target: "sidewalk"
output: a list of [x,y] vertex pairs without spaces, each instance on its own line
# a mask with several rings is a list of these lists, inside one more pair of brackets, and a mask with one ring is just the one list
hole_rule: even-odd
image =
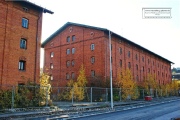
[[[58,106],[51,107],[35,108],[21,109],[21,111],[18,111],[18,109],[13,109],[6,113],[0,113],[0,119],[23,118],[43,116],[53,115],[62,114],[73,112],[85,112],[91,110],[99,109],[103,109],[105,108],[110,109],[110,102],[99,102],[87,103],[83,102],[79,103],[74,103],[72,106],[72,103],[62,102],[56,103],[58,102],[54,103]],[[114,107],[116,110],[116,107],[128,107],[133,105],[144,104],[156,102],[161,102],[165,101],[176,100],[180,99],[180,97],[172,97],[168,98],[155,98],[151,101],[147,101],[143,100],[135,101],[117,102],[114,102]]]

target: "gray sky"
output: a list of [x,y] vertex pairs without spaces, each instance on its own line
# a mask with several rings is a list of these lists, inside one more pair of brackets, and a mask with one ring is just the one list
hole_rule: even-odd
[[[180,7],[180,0],[28,0],[48,9],[53,11],[55,14],[44,14],[43,19],[42,42],[53,33],[63,25],[67,22],[72,22],[94,26],[106,28],[132,41],[169,60],[175,63],[172,67],[180,67]],[[157,19],[153,18],[149,19],[142,19],[142,8],[171,8],[171,18],[167,19]],[[41,66],[43,65],[41,62]]]

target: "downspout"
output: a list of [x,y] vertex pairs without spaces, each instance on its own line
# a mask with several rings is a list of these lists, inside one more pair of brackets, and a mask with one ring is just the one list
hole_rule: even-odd
[[[36,75],[37,69],[36,71],[37,67],[37,61],[38,55],[37,57],[37,52],[38,48],[37,50],[38,46],[37,47],[38,43],[37,45],[38,39],[38,32],[39,34],[38,30],[40,30],[38,28],[40,16],[39,14],[37,21],[37,27],[36,38],[36,42],[35,55],[35,61],[34,74],[34,82],[36,85]],[[42,12],[43,14],[44,10],[44,8]],[[39,57],[40,59],[40,56]],[[39,65],[39,67],[40,67],[40,66]],[[40,72],[40,71],[39,70],[39,72]]]
[[6,38],[7,28],[6,30],[7,26],[7,18],[8,14],[7,16],[8,12],[8,6],[7,4],[6,17],[5,28],[5,32],[4,41],[3,48],[2,61],[2,66],[1,64],[2,68],[1,75],[1,79],[0,83],[1,81],[0,85],[2,85],[2,80],[3,74],[3,70],[4,66],[3,68],[4,59],[5,45]]

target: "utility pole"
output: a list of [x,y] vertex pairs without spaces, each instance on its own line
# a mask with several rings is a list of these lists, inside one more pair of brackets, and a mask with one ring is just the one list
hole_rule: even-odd
[[112,59],[111,50],[111,32],[109,30],[109,44],[110,58],[110,84],[111,98],[111,107],[113,110],[113,94],[112,81],[112,61],[111,57]]

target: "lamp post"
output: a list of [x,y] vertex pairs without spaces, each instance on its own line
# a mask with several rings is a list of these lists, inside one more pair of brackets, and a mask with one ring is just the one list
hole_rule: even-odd
[[111,107],[113,110],[113,94],[112,81],[112,62],[111,57],[112,59],[111,50],[111,32],[109,30],[109,44],[110,58],[110,84],[111,98]]

